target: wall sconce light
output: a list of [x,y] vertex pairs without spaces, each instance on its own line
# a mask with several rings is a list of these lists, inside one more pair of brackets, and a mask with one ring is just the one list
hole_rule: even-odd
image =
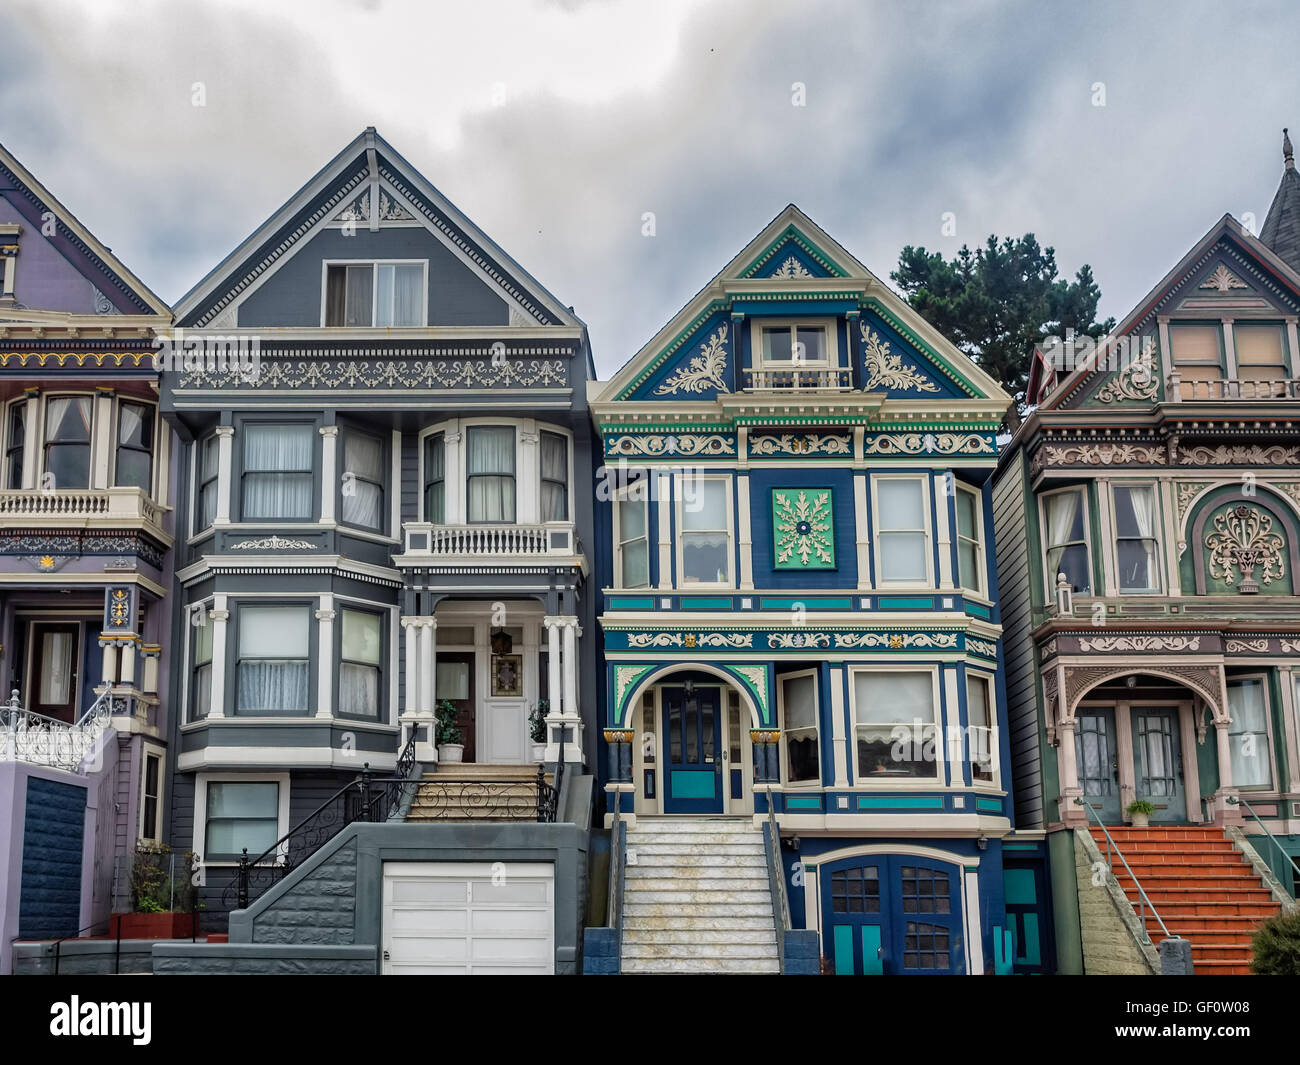
[[1126,686],[1130,689],[1135,689],[1137,682],[1137,675],[1131,674],[1126,677],[1125,682]]
[[977,839],[976,843],[978,850],[983,851],[987,850],[988,840],[986,837],[982,836]]
[[492,654],[500,656],[512,654],[513,643],[511,635],[508,631],[501,629],[491,634],[490,643]]

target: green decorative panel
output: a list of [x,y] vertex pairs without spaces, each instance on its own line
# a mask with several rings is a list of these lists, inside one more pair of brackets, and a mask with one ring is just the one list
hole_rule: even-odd
[[829,488],[792,488],[788,489],[772,489],[771,498],[774,551],[774,568],[778,570],[829,570],[835,568],[833,508],[833,491]]
[[1287,544],[1283,534],[1287,529],[1264,507],[1234,501],[1217,508],[1204,526],[1202,544],[1205,588],[1208,594],[1257,593],[1277,595],[1292,595],[1292,580],[1288,570]]

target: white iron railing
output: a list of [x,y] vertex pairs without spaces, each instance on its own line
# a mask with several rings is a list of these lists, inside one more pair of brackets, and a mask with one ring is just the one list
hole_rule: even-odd
[[130,713],[129,700],[106,689],[79,720],[69,723],[36,713],[19,706],[19,691],[13,690],[9,704],[0,704],[0,761],[18,761],[41,766],[76,771],[94,752],[114,713]]
[[160,525],[160,509],[145,492],[133,487],[118,487],[105,489],[31,490],[0,490],[0,518],[13,517],[29,520],[86,520],[95,519],[146,522]]
[[744,368],[745,388],[754,391],[783,391],[787,390],[810,391],[849,391],[852,387],[852,370],[846,367],[838,368],[777,368]]
[[580,551],[572,523],[558,523],[531,525],[499,524],[446,525],[425,523],[408,523],[404,526],[405,554],[434,557],[523,558],[551,555],[573,555]]

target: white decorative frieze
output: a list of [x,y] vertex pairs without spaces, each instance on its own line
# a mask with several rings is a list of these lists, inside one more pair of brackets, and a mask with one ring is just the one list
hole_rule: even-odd
[[230,550],[313,550],[316,545],[309,540],[288,538],[276,535],[245,540],[230,544]]
[[607,439],[607,454],[622,456],[648,456],[652,457],[675,456],[735,456],[737,447],[733,438],[719,434],[703,433],[676,433],[672,434],[649,434],[627,435]]
[[636,649],[674,648],[693,649],[747,649],[753,647],[753,633],[665,633],[629,633],[628,638],[629,647]]
[[754,456],[774,456],[779,455],[800,456],[804,455],[847,456],[852,454],[851,437],[847,434],[788,434],[751,436],[749,443],[749,455]]
[[864,444],[864,454],[869,456],[914,455],[996,455],[996,444],[991,437],[975,433],[898,433],[894,434],[881,434],[868,438]]
[[1279,465],[1300,463],[1300,447],[1245,445],[1223,445],[1217,447],[1199,446],[1188,448],[1180,452],[1179,462],[1183,465]]
[[913,389],[924,392],[939,392],[938,386],[917,368],[904,366],[899,355],[890,353],[890,344],[869,328],[866,322],[861,322],[860,329],[864,347],[863,356],[868,379],[863,383],[863,391],[870,391],[876,388],[900,390]]
[[564,360],[557,359],[510,358],[494,361],[490,359],[419,359],[392,361],[331,360],[327,359],[270,359],[263,355],[257,376],[252,376],[237,369],[196,369],[181,375],[179,388],[304,389],[454,389],[522,387],[562,387],[568,384]]
[[1243,282],[1222,263],[1219,263],[1214,271],[1205,281],[1200,284],[1199,288],[1203,290],[1213,289],[1225,293],[1231,290],[1240,289],[1249,289],[1248,285]]
[[979,639],[968,635],[966,639],[966,647],[968,651],[972,651],[983,656],[990,658],[996,658],[997,654],[996,644]]
[[723,323],[700,347],[700,353],[692,358],[688,364],[669,377],[655,389],[655,395],[676,395],[680,392],[698,394],[710,389],[726,393],[729,389],[724,379],[727,358],[725,345],[729,328]]
[[1118,635],[1114,636],[1084,637],[1079,640],[1079,646],[1081,651],[1109,652],[1192,651],[1200,650],[1201,636],[1159,635]]
[[1227,652],[1236,654],[1253,653],[1265,654],[1269,649],[1269,641],[1263,637],[1256,639],[1230,639],[1226,641],[1225,646]]
[[1094,444],[1044,445],[1035,456],[1034,467],[1083,465],[1092,466],[1127,465],[1165,465],[1167,461],[1165,449],[1158,445],[1149,445],[1107,442]]

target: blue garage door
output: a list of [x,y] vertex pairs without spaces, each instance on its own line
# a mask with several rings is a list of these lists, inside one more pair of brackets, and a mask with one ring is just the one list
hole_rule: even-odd
[[27,785],[18,934],[22,938],[57,938],[78,932],[80,914],[82,861],[86,792],[84,788],[31,776]]

